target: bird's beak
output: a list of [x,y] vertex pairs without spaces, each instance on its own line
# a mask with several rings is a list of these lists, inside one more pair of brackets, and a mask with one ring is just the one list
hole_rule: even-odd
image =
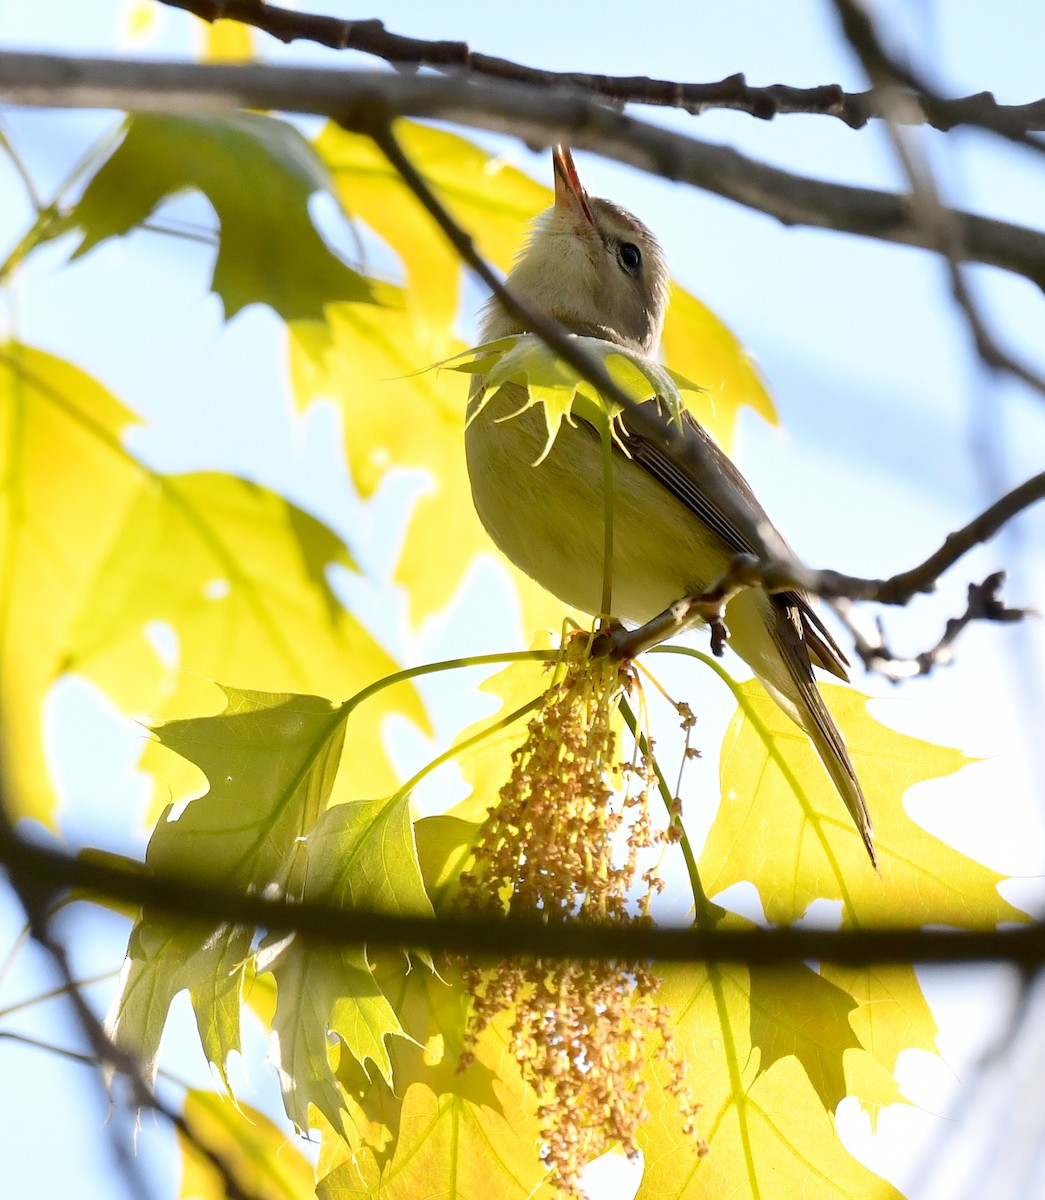
[[555,208],[568,211],[585,220],[594,227],[595,222],[590,209],[587,195],[579,180],[570,149],[562,144],[556,144],[553,148],[552,152],[555,181]]

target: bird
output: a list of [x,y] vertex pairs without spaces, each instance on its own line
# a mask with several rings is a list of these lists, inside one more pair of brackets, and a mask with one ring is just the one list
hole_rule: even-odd
[[[605,516],[603,447],[595,427],[577,416],[561,422],[551,445],[541,405],[526,406],[522,385],[508,382],[488,396],[483,375],[471,385],[465,433],[465,453],[474,506],[490,538],[513,564],[564,603],[583,612],[641,626],[684,597],[701,593],[741,554],[756,553],[768,543],[790,551],[742,475],[687,410],[683,412],[682,439],[697,454],[681,452],[669,439],[652,440],[639,434],[627,409],[620,414],[613,454],[611,613],[602,615]],[[581,184],[570,148],[553,146],[554,202],[535,222],[504,283],[511,294],[544,320],[552,319],[571,334],[599,338],[650,359],[656,357],[670,289],[664,250],[651,230],[628,210],[607,199],[590,196]],[[748,664],[779,707],[807,734],[852,819],[877,871],[871,816],[844,739],[816,686],[813,665],[847,681],[847,661],[804,593],[745,588],[728,601],[725,616],[731,648]],[[483,309],[479,325],[481,343],[529,332],[494,294]],[[716,488],[707,486],[707,471],[715,473]],[[723,486],[731,503],[721,503]]]

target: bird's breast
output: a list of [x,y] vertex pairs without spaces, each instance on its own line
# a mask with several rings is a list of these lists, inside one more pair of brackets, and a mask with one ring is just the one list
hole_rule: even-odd
[[[601,610],[605,551],[605,498],[603,458],[599,439],[590,426],[562,421],[551,450],[542,458],[548,436],[543,408],[538,404],[518,412],[526,399],[519,385],[507,385],[490,398],[466,431],[466,456],[475,506],[485,528],[502,552],[519,568],[567,604],[593,615]],[[619,450],[613,454],[613,522],[612,615],[627,621],[644,623],[683,595],[700,590],[724,569],[731,556],[725,545],[664,487]]]

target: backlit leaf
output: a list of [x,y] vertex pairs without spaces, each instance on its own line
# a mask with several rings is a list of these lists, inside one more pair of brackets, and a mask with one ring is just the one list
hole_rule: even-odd
[[750,983],[746,969],[738,967],[693,965],[665,967],[658,999],[675,1013],[674,1042],[688,1068],[687,1078],[694,1096],[703,1106],[699,1128],[711,1151],[699,1158],[692,1138],[683,1135],[676,1104],[653,1069],[649,1090],[650,1119],[638,1132],[646,1166],[636,1200],[710,1200],[727,1194],[734,1200],[772,1196],[800,1196],[807,1200],[900,1200],[899,1193],[852,1158],[838,1140],[831,1116],[811,1083],[806,1064],[792,1054],[778,1054],[782,1046],[761,1046],[751,1038]]
[[201,44],[200,57],[203,61],[220,62],[249,62],[254,56],[254,32],[250,26],[239,21],[218,19],[214,21],[201,22]]
[[192,1139],[179,1130],[178,1139],[182,1157],[182,1168],[179,1200],[224,1200],[228,1193],[224,1179],[213,1164],[200,1154],[199,1145],[216,1152],[229,1169],[245,1194],[253,1200],[312,1200],[314,1193],[314,1170],[311,1163],[283,1130],[262,1113],[246,1105],[236,1105],[212,1092],[190,1090],[186,1096],[182,1113]]
[[[331,172],[338,197],[349,214],[363,222],[389,245],[401,262],[407,287],[407,300],[415,329],[415,340],[428,362],[446,356],[436,348],[445,341],[457,315],[461,273],[459,260],[392,166],[369,138],[347,132],[332,123],[326,126],[313,145]],[[514,167],[491,158],[487,152],[457,134],[400,119],[394,129],[404,151],[449,208],[456,220],[476,238],[479,252],[506,270],[519,249],[527,222],[550,202],[551,192]]]
[[402,1033],[398,1018],[375,981],[363,949],[311,947],[294,938],[286,943],[267,967],[276,979],[277,997],[273,1026],[273,1058],[280,1077],[286,1111],[301,1131],[315,1124],[309,1109],[314,1105],[336,1129],[344,1133],[342,1096],[329,1061],[329,1033],[337,1034],[360,1063],[369,1062],[374,1073],[388,1080],[392,1073],[385,1037]]
[[[347,457],[354,481],[364,497],[376,491],[389,469],[422,470],[429,478],[413,512],[396,570],[396,582],[406,588],[415,620],[446,607],[478,554],[495,552],[474,510],[464,463],[465,382],[454,372],[421,370],[434,362],[464,348],[456,339],[423,349],[402,293],[384,287],[381,306],[339,305],[328,310],[330,345],[320,357],[321,370],[313,354],[302,347],[311,335],[299,327],[291,333],[291,367],[299,403],[318,395],[335,397],[344,415]],[[510,569],[518,590],[527,627],[559,626],[563,607],[536,584]]]
[[77,257],[111,237],[125,235],[148,218],[164,200],[188,190],[202,191],[213,207],[221,229],[211,289],[222,299],[227,319],[252,302],[268,304],[286,320],[322,321],[325,305],[338,301],[368,302],[373,298],[367,281],[329,249],[314,226],[307,206],[313,194],[329,189],[329,177],[307,140],[289,123],[263,115],[243,112],[234,114],[136,114],[128,119],[124,141],[97,172],[63,227],[83,230]]
[[[245,890],[291,892],[303,873],[304,838],[329,800],[341,753],[344,725],[342,713],[317,697],[272,695],[224,689],[229,703],[220,716],[170,722],[159,731],[163,743],[195,763],[205,774],[211,788],[173,821],[170,808],[155,828],[145,857],[150,868],[162,874]],[[187,987],[202,1003],[201,1038],[221,1071],[230,1052],[239,1048],[239,1023],[227,1007],[240,994],[253,932],[221,924],[187,923],[145,911],[132,932],[124,971],[109,1021],[118,1039],[152,1063],[173,995]]]
[[[475,347],[474,354],[488,364],[484,398],[488,399],[504,385],[514,383],[525,389],[526,399],[512,415],[534,404],[542,404],[548,435],[545,453],[552,446],[562,420],[573,414],[603,429],[608,415],[616,415],[620,410],[616,404],[603,397],[573,367],[562,360],[535,335],[524,334]],[[634,351],[594,337],[575,336],[573,340],[578,349],[604,368],[616,384],[633,402],[638,403],[657,397],[672,420],[680,422],[683,403],[679,387],[693,387],[680,377]],[[452,370],[467,370],[472,366],[460,356],[454,365],[443,363]]]
[[13,816],[31,815],[47,823],[55,807],[50,774],[43,752],[42,707],[46,692],[65,666],[69,628],[139,490],[142,472],[122,448],[121,437],[135,418],[114,397],[92,379],[64,361],[22,345],[10,343],[0,347],[0,639],[0,708],[4,724],[5,783]]
[[822,976],[804,965],[792,967],[750,970],[751,1043],[761,1051],[761,1070],[767,1070],[774,1062],[792,1055],[800,1062],[823,1107],[832,1112],[847,1093],[843,1060],[845,1052],[860,1045],[850,1023],[857,1001]]
[[898,1055],[907,1048],[936,1054],[937,1026],[912,964],[850,968],[825,963],[821,965],[821,976],[835,983],[859,1003],[849,1018],[862,1047],[861,1053],[846,1055],[847,1093],[855,1097],[868,1112],[873,1130],[881,1107],[902,1099],[894,1076]]
[[[48,689],[65,670],[92,678],[123,710],[158,716],[201,709],[199,676],[267,689],[347,696],[395,670],[396,664],[340,605],[325,577],[331,564],[351,565],[346,549],[323,525],[268,490],[223,474],[158,475],[126,451],[120,438],[134,418],[112,395],[76,367],[39,351],[13,344],[0,349],[0,453],[3,463],[0,517],[0,699],[4,716],[7,782],[15,812],[48,820],[54,802],[42,746],[41,709]],[[347,742],[353,770],[342,778],[347,796],[388,793],[400,781],[381,749],[380,722],[393,710],[425,723],[417,693],[409,686],[381,692],[352,715]],[[197,777],[176,771],[170,755],[160,797],[185,796]],[[171,649],[160,654],[154,639],[159,628]],[[146,753],[151,765],[163,754]]]
[[[289,938],[270,968],[277,981],[277,1005],[273,1029],[276,1061],[283,1085],[288,1112],[302,1130],[309,1127],[308,1106],[314,1103],[332,1125],[340,1127],[341,1098],[328,1058],[327,1033],[336,1034],[365,1071],[376,1069],[388,1084],[393,1083],[386,1037],[403,1033],[399,1020],[372,974],[364,948],[323,948]],[[304,842],[306,857],[301,898],[402,915],[431,915],[432,909],[420,874],[407,795],[338,805],[325,812]]]
[[673,284],[662,337],[662,350],[665,361],[702,390],[698,394],[685,396],[686,407],[726,451],[730,449],[738,414],[742,407],[749,407],[770,422],[776,422],[775,409],[753,360],[736,337],[706,305],[677,284]]
[[866,710],[866,697],[854,690],[826,684],[821,687],[844,734],[873,819],[881,878],[872,870],[852,822],[806,737],[753,680],[739,689],[742,706],[726,733],[721,764],[722,803],[701,857],[700,870],[707,890],[714,895],[742,879],[754,881],[770,922],[794,922],[816,898],[842,900],[845,924],[939,924],[971,928],[992,928],[1000,921],[1025,920],[1025,915],[1000,897],[996,887],[1003,877],[958,852],[925,831],[907,815],[902,799],[913,784],[955,772],[967,761],[961,752],[908,737],[876,722]]
[[[188,672],[272,692],[315,692],[340,698],[396,670],[396,664],[340,605],[325,576],[330,564],[352,565],[343,545],[328,529],[269,490],[226,475],[153,476],[141,471],[140,484],[92,584],[80,597],[81,607],[70,630],[65,668],[87,674],[127,708],[155,716],[200,710],[200,681]],[[394,788],[399,778],[381,750],[380,724],[389,711],[402,711],[424,724],[424,714],[412,688],[383,692],[358,710],[347,726],[348,755],[354,767],[341,780],[346,796]],[[158,797],[184,796],[193,778],[160,751],[146,752],[145,763],[164,777]],[[169,628],[176,637],[176,676],[158,660],[150,638],[157,624]]]
[[537,1154],[539,1143],[535,1096],[524,1084],[507,1050],[503,1020],[486,1029],[477,1041],[475,1060],[460,1071],[467,1000],[457,968],[441,968],[440,975],[416,970],[408,974],[395,964],[378,975],[406,1031],[424,1042],[422,1046],[397,1038],[392,1049],[394,1092],[380,1076],[367,1077],[354,1061],[343,1061],[338,1074],[348,1098],[349,1143],[329,1151],[329,1167],[317,1190],[318,1200],[346,1200],[376,1195],[386,1200],[414,1200],[417,1196],[450,1194],[466,1200],[489,1200],[490,1196],[521,1200],[530,1196],[551,1200],[541,1182],[546,1173]]

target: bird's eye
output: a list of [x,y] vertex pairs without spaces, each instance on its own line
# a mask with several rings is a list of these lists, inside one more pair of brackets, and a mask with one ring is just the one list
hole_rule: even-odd
[[623,268],[631,275],[637,275],[641,265],[642,257],[639,249],[634,243],[626,242],[621,244],[618,253],[619,260]]

